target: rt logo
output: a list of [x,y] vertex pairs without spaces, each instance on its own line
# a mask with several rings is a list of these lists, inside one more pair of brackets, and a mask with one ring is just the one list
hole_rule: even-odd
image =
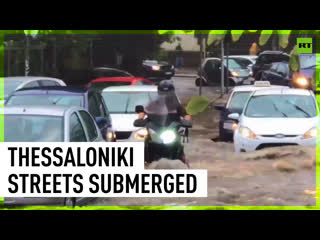
[[312,38],[297,38],[297,52],[298,54],[303,53],[312,53]]

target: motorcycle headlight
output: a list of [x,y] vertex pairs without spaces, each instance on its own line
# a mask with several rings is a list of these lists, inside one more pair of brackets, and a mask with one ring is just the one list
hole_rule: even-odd
[[160,69],[160,66],[152,66],[152,70],[157,71],[161,70]]
[[243,137],[251,139],[256,139],[257,137],[255,133],[248,128],[246,127],[241,127],[239,130],[240,135]]
[[162,140],[164,144],[169,144],[175,141],[176,137],[176,135],[174,131],[170,130],[168,130],[164,131],[160,136],[161,141]]
[[317,137],[317,129],[318,128],[314,127],[312,128],[306,132],[303,136],[304,139],[309,139]]
[[145,138],[148,134],[148,130],[145,128],[138,130],[135,134],[135,136],[134,134],[135,139],[140,140],[144,140]]

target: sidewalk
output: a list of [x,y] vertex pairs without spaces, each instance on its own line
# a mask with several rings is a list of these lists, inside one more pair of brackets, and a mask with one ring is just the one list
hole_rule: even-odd
[[174,76],[177,77],[185,77],[196,78],[197,76],[197,69],[195,68],[176,68],[175,71],[176,72]]

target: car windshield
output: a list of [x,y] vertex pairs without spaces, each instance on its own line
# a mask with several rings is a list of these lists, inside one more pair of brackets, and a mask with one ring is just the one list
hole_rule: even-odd
[[131,85],[131,82],[127,81],[107,81],[105,82],[96,82],[91,84],[90,87],[99,91],[101,91],[106,88],[108,87],[115,86],[126,86]]
[[241,113],[251,93],[252,92],[249,91],[245,92],[236,92],[233,94],[229,104],[228,109],[231,112],[237,112]]
[[[244,63],[240,61],[234,59],[230,59],[229,57],[228,65],[229,69],[246,69],[247,67],[248,66]],[[224,65],[227,66],[227,60],[228,59],[224,58]]]
[[63,117],[50,116],[28,115],[8,115],[10,114],[4,116],[5,127],[4,130],[4,141],[7,142],[62,142],[64,139],[64,134]]
[[153,101],[158,98],[158,93],[156,92],[103,92],[102,95],[106,103],[110,113],[135,113],[135,107],[138,105],[146,106],[152,101]]
[[315,67],[316,65],[316,54],[299,54],[299,56],[300,68],[302,69]]
[[298,95],[265,95],[263,96],[255,96],[251,97],[246,108],[245,116],[255,118],[311,118],[316,116],[317,114],[316,108],[314,100],[312,96]]
[[12,96],[7,100],[6,105],[55,105],[76,106],[83,107],[84,105],[84,97],[80,95],[16,95]]

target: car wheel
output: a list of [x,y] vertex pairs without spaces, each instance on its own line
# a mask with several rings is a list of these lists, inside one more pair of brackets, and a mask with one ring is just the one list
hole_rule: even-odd
[[74,198],[70,197],[72,198],[68,197],[66,199],[65,197],[64,204],[66,206],[70,206],[75,207],[76,202],[76,198]]
[[198,87],[200,87],[200,81],[202,81],[202,86],[206,86],[207,85],[205,81],[203,79],[197,78],[195,82],[195,85]]

